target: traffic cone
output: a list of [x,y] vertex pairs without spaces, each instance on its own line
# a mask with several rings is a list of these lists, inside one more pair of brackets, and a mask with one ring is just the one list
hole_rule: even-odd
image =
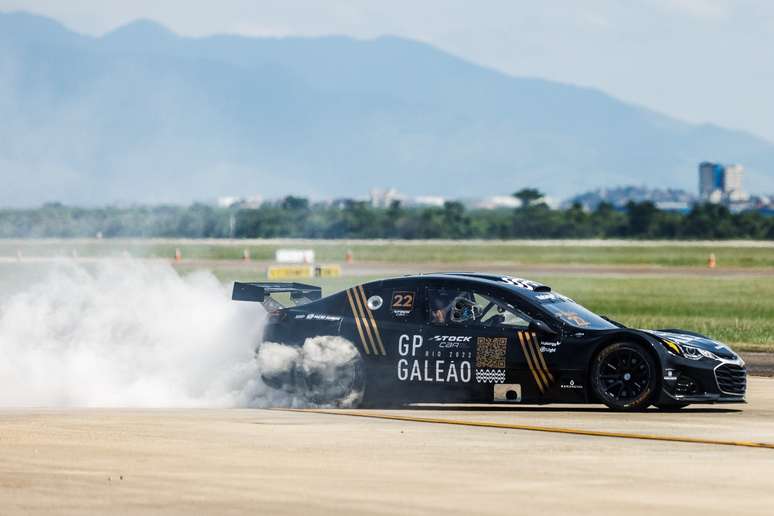
[[348,264],[353,262],[353,253],[351,250],[347,250],[346,254],[345,255],[345,260]]
[[243,252],[243,261],[250,261],[250,253],[248,249],[244,249]]
[[177,248],[175,250],[175,260],[176,262],[180,262],[182,259],[181,249]]
[[710,253],[708,260],[708,267],[713,269],[716,268],[716,257],[714,253]]

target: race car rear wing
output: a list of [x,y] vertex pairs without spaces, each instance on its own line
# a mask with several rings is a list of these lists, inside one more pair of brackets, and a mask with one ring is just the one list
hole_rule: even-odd
[[289,293],[292,301],[297,305],[306,303],[317,300],[321,298],[321,287],[297,283],[259,282],[235,282],[232,294],[232,300],[241,301],[248,301],[264,303],[269,302],[273,305],[278,305],[277,301],[270,298],[271,295],[277,293]]

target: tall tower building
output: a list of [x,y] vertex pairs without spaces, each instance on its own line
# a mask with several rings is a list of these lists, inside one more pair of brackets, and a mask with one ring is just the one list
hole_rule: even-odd
[[721,164],[709,162],[702,162],[699,166],[699,195],[701,199],[706,200],[717,190],[724,191],[725,183],[725,167]]
[[701,199],[705,201],[716,202],[734,202],[745,199],[749,196],[742,191],[742,180],[744,172],[744,168],[739,164],[723,165],[718,163],[706,162],[699,163],[699,194]]
[[725,166],[723,189],[723,193],[742,192],[742,178],[744,171],[743,166],[736,164],[734,165],[729,165]]

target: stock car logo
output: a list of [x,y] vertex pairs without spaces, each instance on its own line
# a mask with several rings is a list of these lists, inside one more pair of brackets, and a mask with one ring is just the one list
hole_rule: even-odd
[[472,336],[460,336],[440,335],[436,335],[429,338],[428,341],[438,343],[438,348],[467,348],[472,341]]

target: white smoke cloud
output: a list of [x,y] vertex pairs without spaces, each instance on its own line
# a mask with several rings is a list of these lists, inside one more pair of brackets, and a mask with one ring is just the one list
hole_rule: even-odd
[[[15,294],[0,299],[0,406],[71,407],[75,406],[164,407],[303,406],[322,401],[307,391],[291,384],[268,387],[261,379],[261,366],[278,375],[283,369],[321,374],[327,389],[338,381],[329,375],[342,371],[340,366],[353,358],[335,350],[343,344],[335,338],[309,339],[303,349],[266,343],[256,361],[255,348],[260,340],[265,311],[257,304],[230,301],[230,289],[206,271],[180,276],[169,264],[128,260],[107,260],[88,269],[72,261],[62,261],[43,279]],[[346,404],[352,395],[347,392],[337,397]]]

